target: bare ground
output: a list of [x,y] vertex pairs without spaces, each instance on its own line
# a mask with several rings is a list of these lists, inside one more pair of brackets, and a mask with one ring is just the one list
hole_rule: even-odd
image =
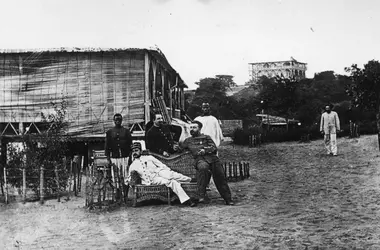
[[225,206],[213,186],[210,195],[211,203],[193,208],[176,205],[149,205],[137,208],[127,207],[108,212],[90,212],[83,208],[84,199],[80,197],[58,203],[55,199],[48,201],[42,206],[36,203],[0,205],[0,249],[380,249],[380,179],[379,175],[380,157],[376,136],[365,136],[358,139],[338,139],[339,156],[335,157],[325,155],[321,140],[305,144],[293,143],[268,144],[258,148],[252,148],[229,145],[222,146],[220,153],[222,160],[229,161],[250,160],[251,178],[242,182],[230,183],[234,198],[237,203],[234,207]]

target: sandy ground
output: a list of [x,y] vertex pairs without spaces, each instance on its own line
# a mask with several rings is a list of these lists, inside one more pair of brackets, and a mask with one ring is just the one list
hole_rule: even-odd
[[249,160],[251,168],[251,179],[230,184],[236,204],[233,208],[225,205],[213,186],[210,193],[211,203],[193,208],[176,205],[149,205],[136,208],[128,207],[106,212],[91,212],[83,208],[84,202],[83,197],[74,197],[69,201],[63,201],[59,203],[55,200],[48,201],[42,206],[36,203],[1,205],[0,212],[0,249],[257,249],[380,249],[380,154],[378,150],[376,136],[365,136],[358,139],[338,139],[339,156],[335,157],[325,155],[321,140],[305,144],[295,143],[268,144],[258,148],[252,148],[228,145],[221,146],[220,154],[223,160]]

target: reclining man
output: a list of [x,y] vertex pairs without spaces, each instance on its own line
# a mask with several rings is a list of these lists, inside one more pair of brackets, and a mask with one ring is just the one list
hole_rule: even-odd
[[197,171],[197,182],[199,194],[200,196],[199,203],[205,202],[206,191],[206,187],[210,178],[210,173],[212,176],[215,184],[218,191],[222,197],[225,201],[226,205],[234,205],[231,196],[231,192],[229,187],[220,161],[217,155],[217,148],[214,142],[210,136],[199,133],[202,127],[202,123],[198,121],[193,121],[190,127],[190,132],[192,136],[186,139],[183,143],[182,148],[190,150],[191,153],[195,159],[195,167]]
[[129,168],[128,180],[130,181],[132,171],[136,171],[140,175],[142,184],[145,185],[165,185],[173,190],[174,193],[178,196],[181,203],[184,204],[189,205],[193,208],[197,204],[193,202],[183,189],[179,182],[190,182],[191,178],[181,174],[173,171],[168,167],[160,161],[154,157],[150,155],[141,155],[141,143],[135,142],[132,146],[132,153],[133,161]]

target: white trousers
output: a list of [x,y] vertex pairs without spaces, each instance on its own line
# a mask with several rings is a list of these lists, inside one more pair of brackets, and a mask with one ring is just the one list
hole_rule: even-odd
[[189,200],[190,198],[183,189],[180,183],[178,182],[190,182],[191,178],[176,172],[169,170],[161,170],[152,180],[152,184],[155,185],[165,185],[173,190],[174,193],[178,196],[181,203],[183,203]]
[[337,143],[336,134],[325,134],[324,137],[325,148],[326,148],[328,154],[332,153],[332,154],[336,155],[337,153]]
[[111,168],[111,172],[112,178],[113,183],[115,183],[116,187],[119,188],[119,183],[117,180],[118,177],[121,178],[121,181],[126,180],[128,171],[128,157],[124,157],[126,158],[111,158],[111,162],[117,167],[115,168]]

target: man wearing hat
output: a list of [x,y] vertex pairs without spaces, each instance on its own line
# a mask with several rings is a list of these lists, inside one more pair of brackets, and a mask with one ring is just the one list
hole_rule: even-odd
[[129,168],[128,177],[129,182],[130,180],[132,171],[136,171],[140,175],[141,179],[141,183],[144,185],[165,185],[173,190],[174,193],[178,196],[181,203],[190,205],[192,207],[196,205],[190,198],[183,189],[180,182],[190,182],[192,178],[173,171],[168,167],[160,161],[151,155],[141,155],[141,143],[135,142],[132,147],[132,154],[133,160]]
[[231,196],[231,192],[226,179],[221,163],[217,154],[217,148],[214,142],[209,135],[205,135],[200,133],[202,127],[202,123],[198,121],[193,121],[190,127],[190,132],[192,136],[188,138],[183,142],[182,147],[184,149],[188,149],[194,157],[195,161],[195,167],[197,171],[197,181],[198,189],[200,197],[199,201],[200,203],[205,202],[206,192],[206,187],[211,176],[212,175],[215,184],[218,191],[222,197],[225,201],[226,205],[234,205]]
[[[200,132],[205,135],[207,135],[211,137],[215,144],[218,148],[222,140],[224,139],[222,131],[218,119],[210,114],[210,104],[206,102],[202,104],[202,116],[197,116],[194,120],[201,122],[203,126],[202,127]],[[209,186],[210,180],[210,178],[207,182],[207,190],[210,190]]]
[[122,114],[116,113],[113,118],[115,126],[106,132],[105,147],[105,154],[107,158],[108,164],[113,166],[111,173],[113,182],[116,188],[120,188],[119,185],[124,181],[122,180],[118,180],[119,177],[126,177],[128,164],[128,159],[131,149],[132,141],[132,137],[130,131],[122,126]]

